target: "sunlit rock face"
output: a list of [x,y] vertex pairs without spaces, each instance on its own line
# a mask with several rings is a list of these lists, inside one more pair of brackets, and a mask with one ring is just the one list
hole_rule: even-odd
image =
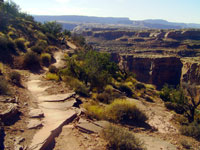
[[196,62],[186,62],[184,63],[182,78],[182,83],[194,84],[199,85],[200,85],[200,64]]
[[175,86],[179,84],[180,84],[180,82],[182,70],[183,65],[180,59],[181,58],[175,57],[153,56],[149,57],[145,56],[122,55],[113,54],[112,55],[112,59],[116,62],[118,63],[121,68],[125,68],[130,71],[134,73],[136,75],[136,79],[142,82],[156,85],[157,88],[160,89],[162,88],[164,84],[174,85]]

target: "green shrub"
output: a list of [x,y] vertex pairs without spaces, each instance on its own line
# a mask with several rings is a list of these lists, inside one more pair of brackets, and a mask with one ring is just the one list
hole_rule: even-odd
[[188,125],[189,124],[188,120],[185,116],[181,115],[177,115],[179,116],[175,117],[176,121],[181,125]]
[[110,61],[110,55],[106,53],[100,53],[93,50],[88,50],[90,51],[83,51],[70,57],[66,57],[67,66],[66,68],[66,72],[68,76],[71,76],[85,82],[85,84],[90,85],[90,87],[91,89],[96,88],[100,91],[101,90],[108,84],[110,83],[111,79],[111,77],[116,75],[118,70],[118,66],[113,62]]
[[154,101],[152,97],[150,96],[146,96],[145,99],[147,101],[153,103]]
[[42,53],[40,57],[41,57],[42,64],[45,66],[49,66],[51,62],[51,55],[48,53]]
[[132,97],[133,93],[131,88],[128,86],[124,84],[122,84],[119,86],[119,90],[122,92],[127,93],[125,94],[129,97]]
[[38,31],[34,34],[36,34],[36,38],[39,39],[41,39],[46,40],[47,38],[45,34],[40,31]]
[[120,123],[131,124],[139,124],[145,122],[147,120],[147,116],[141,111],[136,107],[134,103],[128,100],[118,99],[117,99],[111,103],[111,104],[106,107],[106,112],[108,119],[114,122]]
[[36,43],[37,46],[43,48],[41,49],[45,49],[48,45],[47,41],[45,40],[38,40]]
[[5,52],[9,52],[10,51],[11,52],[15,50],[15,43],[11,40],[9,39],[5,36],[0,36],[0,49],[1,49],[0,53],[4,53],[5,56]]
[[47,81],[48,80],[52,80],[59,81],[60,80],[58,75],[54,73],[47,73],[46,76]]
[[40,59],[38,55],[36,53],[32,52],[29,52],[25,54],[23,60],[23,66],[28,69],[32,70],[36,70],[40,69],[41,65],[40,67]]
[[42,54],[40,53],[44,52],[44,48],[40,46],[36,45],[37,46],[32,46],[31,49],[32,51],[38,54]]
[[89,97],[90,93],[89,95],[89,88],[87,88],[87,87],[84,83],[80,82],[76,82],[78,83],[74,86],[75,88],[75,92],[80,95],[84,97]]
[[141,83],[137,83],[135,86],[135,88],[139,90],[144,89],[146,89],[145,85]]
[[104,103],[108,103],[106,104],[110,103],[111,99],[112,101],[112,96],[106,92],[104,92],[97,95],[97,100]]
[[194,122],[188,125],[185,125],[180,128],[180,132],[184,135],[192,137],[198,140],[200,140],[200,124],[196,123],[198,122]]
[[9,78],[11,82],[17,85],[21,85],[21,74],[18,72],[14,71],[10,73],[9,74]]
[[184,149],[191,149],[192,147],[192,145],[186,140],[182,140],[181,142],[181,146],[182,145]]
[[57,66],[51,65],[49,67],[49,72],[52,73],[58,73],[59,69],[57,68],[55,67]]
[[112,85],[106,85],[105,90],[104,88],[105,92],[110,93],[112,93],[114,88],[113,87]]
[[0,36],[0,47],[1,51],[5,50],[3,51],[7,50],[7,41],[8,39],[4,36]]
[[89,88],[84,84],[84,83],[77,79],[69,76],[64,76],[64,79],[67,84],[71,86],[69,87],[72,87],[75,92],[80,95],[85,97],[89,97],[90,95],[89,91],[90,92]]
[[0,95],[6,95],[10,94],[10,89],[9,91],[8,82],[4,79],[6,78],[0,77]]
[[174,110],[175,112],[179,114],[183,114],[185,111],[182,106],[183,105],[176,104],[178,103],[169,102],[165,102],[165,107],[170,110]]
[[16,45],[19,49],[24,51],[26,49],[25,44],[25,39],[23,38],[19,38],[15,40],[15,43]]
[[145,148],[143,146],[143,142],[142,142],[137,138],[133,135],[133,133],[124,128],[115,126],[114,125],[110,125],[103,130],[102,134],[105,140],[108,141],[108,149],[115,150],[144,150]]
[[13,31],[10,31],[10,33],[9,31],[7,35],[9,35],[7,36],[13,39],[17,38],[17,36]]
[[99,104],[94,104],[86,103],[82,106],[87,110],[86,113],[87,117],[92,118],[90,119],[94,119],[94,118],[99,120],[104,119],[105,119],[105,111],[103,107],[98,105]]

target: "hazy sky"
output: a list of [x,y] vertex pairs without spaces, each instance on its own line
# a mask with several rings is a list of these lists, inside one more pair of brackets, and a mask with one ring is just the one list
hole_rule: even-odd
[[86,15],[90,16],[111,17],[128,17],[133,20],[154,19],[164,19],[170,21],[178,22],[193,23],[200,23],[200,0],[12,0],[21,6],[21,10],[26,12],[30,14],[49,15]]

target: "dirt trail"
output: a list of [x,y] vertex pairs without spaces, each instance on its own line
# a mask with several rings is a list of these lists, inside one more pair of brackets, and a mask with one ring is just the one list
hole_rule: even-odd
[[[38,106],[37,110],[41,112],[43,112],[44,118],[36,119],[30,119],[29,123],[30,122],[32,123],[39,122],[43,126],[34,136],[31,144],[29,147],[30,150],[49,149],[49,145],[51,145],[53,140],[57,134],[61,131],[63,125],[70,123],[77,116],[77,112],[72,107],[75,101],[73,97],[74,93],[72,92],[60,94],[51,95],[46,92],[47,88],[51,88],[50,85],[45,85],[46,80],[45,82],[42,78],[43,74],[31,74],[27,83],[27,87],[30,92],[34,98]],[[63,52],[57,52],[56,54],[57,66],[61,66],[62,64],[62,60]],[[30,110],[34,110],[34,108],[30,108]],[[37,120],[39,121],[34,121]]]

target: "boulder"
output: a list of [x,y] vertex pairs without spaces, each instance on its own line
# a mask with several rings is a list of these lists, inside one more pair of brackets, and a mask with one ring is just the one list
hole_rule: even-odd
[[17,107],[17,104],[8,104],[7,107],[7,109],[2,112],[0,112],[0,118],[2,121],[6,121],[13,120],[13,118],[14,118],[18,115],[19,111]]
[[30,118],[40,118],[44,117],[44,114],[42,110],[40,109],[31,109],[29,113]]
[[27,128],[30,129],[37,129],[42,127],[43,126],[41,121],[40,120],[32,119],[28,122]]
[[99,121],[91,122],[87,120],[85,120],[81,118],[79,121],[79,122],[76,126],[81,132],[88,133],[88,134],[95,133],[100,133],[104,127],[105,128],[108,124],[109,126],[109,122],[105,121]]
[[13,97],[7,97],[1,96],[0,98],[0,102],[7,103],[17,103],[18,102],[17,98]]

